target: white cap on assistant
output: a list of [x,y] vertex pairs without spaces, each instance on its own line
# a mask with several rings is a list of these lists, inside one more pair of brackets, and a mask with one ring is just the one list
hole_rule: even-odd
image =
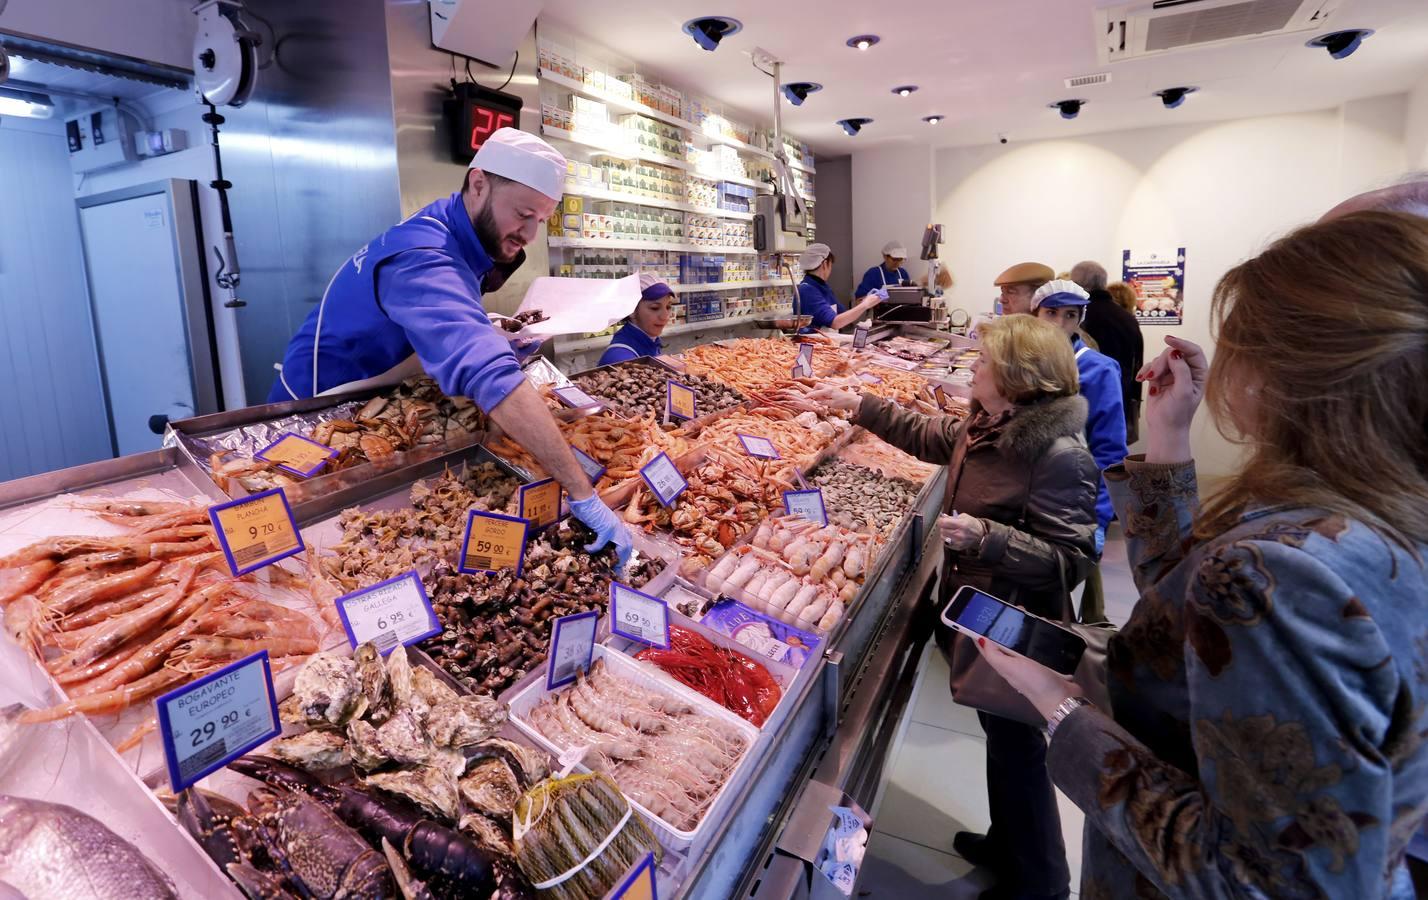
[[818,268],[831,254],[831,250],[828,245],[821,243],[812,243],[800,254],[800,268],[806,272]]
[[884,256],[890,257],[899,260],[907,258],[907,252],[904,246],[900,243],[896,241],[890,241],[884,246],[882,251]]
[[538,136],[510,127],[503,127],[492,134],[474,156],[469,166],[521,183],[557,201],[561,201],[568,162],[562,155]]

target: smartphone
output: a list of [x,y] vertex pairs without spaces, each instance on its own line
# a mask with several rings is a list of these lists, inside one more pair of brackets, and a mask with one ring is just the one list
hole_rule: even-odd
[[1064,675],[1073,675],[1086,648],[1085,641],[1077,634],[1055,623],[1034,615],[970,586],[963,586],[954,595],[941,617],[945,624],[974,638],[983,637]]

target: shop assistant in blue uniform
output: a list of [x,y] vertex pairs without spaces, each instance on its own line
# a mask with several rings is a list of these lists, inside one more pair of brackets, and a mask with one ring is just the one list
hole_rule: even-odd
[[648,275],[641,275],[641,299],[635,310],[613,337],[611,342],[597,364],[603,366],[626,361],[640,357],[652,357],[661,355],[663,349],[660,338],[672,315],[673,292],[669,285]]
[[890,241],[883,248],[883,262],[868,269],[854,293],[855,300],[861,300],[869,294],[890,287],[911,286],[912,282],[908,273],[901,265],[908,255],[905,247],[897,241]]
[[501,128],[490,137],[473,158],[461,190],[422,209],[358,250],[333,276],[321,300],[288,345],[270,401],[308,397],[328,391],[391,383],[425,370],[447,395],[471,398],[507,434],[529,452],[568,492],[574,514],[597,533],[596,548],[613,540],[625,560],[632,544],[628,530],[597,497],[541,398],[526,380],[507,332],[493,326],[482,303],[482,290],[505,278],[523,258],[525,246],[540,235],[562,195],[567,161],[539,137],[511,128]]
[[841,309],[827,281],[835,261],[830,248],[826,244],[815,243],[808,246],[800,256],[800,265],[806,275],[799,286],[800,314],[812,316],[812,322],[805,332],[818,328],[840,329],[855,322],[866,312],[886,298],[886,291],[873,291],[847,310]]

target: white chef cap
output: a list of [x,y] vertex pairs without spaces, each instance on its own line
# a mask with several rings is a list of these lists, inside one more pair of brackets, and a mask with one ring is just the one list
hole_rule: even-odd
[[831,254],[831,248],[823,243],[815,243],[807,246],[800,256],[800,268],[805,271],[810,271],[819,267]]
[[908,254],[903,244],[894,240],[887,243],[883,248],[882,252],[884,256],[890,257],[896,259],[906,259]]
[[510,127],[503,127],[494,132],[476,153],[468,166],[521,183],[557,201],[561,201],[568,162],[562,155],[538,136]]

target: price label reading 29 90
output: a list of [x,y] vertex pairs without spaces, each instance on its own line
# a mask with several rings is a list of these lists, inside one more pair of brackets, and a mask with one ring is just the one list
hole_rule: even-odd
[[458,568],[465,573],[492,572],[503,569],[513,569],[518,577],[521,573],[530,524],[528,519],[472,510],[469,515]]
[[255,654],[158,698],[156,702],[160,730],[173,791],[177,793],[280,733],[281,729],[267,651]]
[[281,488],[274,489],[210,507],[209,515],[233,575],[238,576],[303,551],[304,545],[285,495]]

